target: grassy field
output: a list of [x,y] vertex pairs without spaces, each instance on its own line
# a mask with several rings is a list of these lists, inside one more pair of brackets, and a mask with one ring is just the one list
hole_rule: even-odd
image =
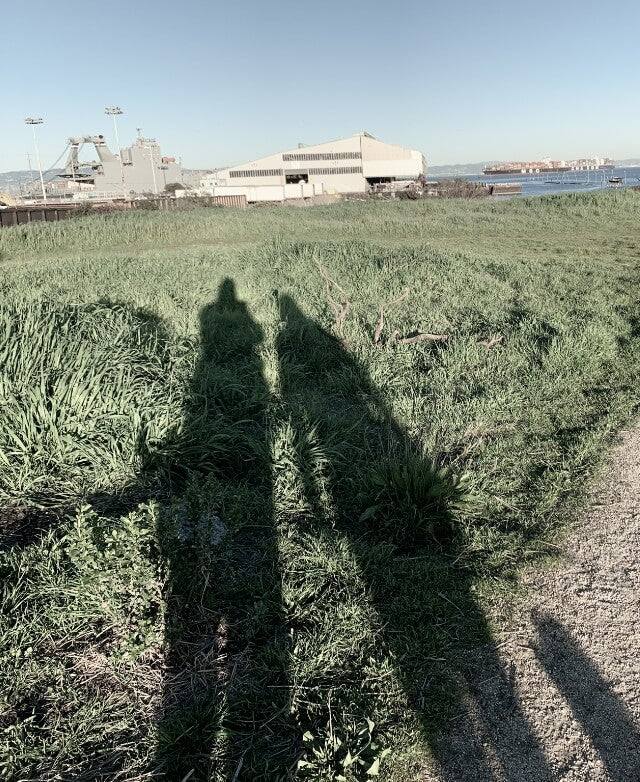
[[0,230],[0,777],[5,779],[152,780],[412,779],[437,766],[436,737],[456,713],[458,664],[468,648],[492,641],[487,607],[517,588],[518,573],[554,555],[613,434],[636,414],[640,368],[640,192],[616,192],[506,201],[351,202],[330,207],[119,214]]

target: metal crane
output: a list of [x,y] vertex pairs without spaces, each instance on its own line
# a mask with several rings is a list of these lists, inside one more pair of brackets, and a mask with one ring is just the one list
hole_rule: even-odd
[[[69,138],[70,151],[66,162],[65,169],[59,176],[63,178],[92,183],[94,179],[94,172],[103,172],[103,163],[110,162],[117,162],[117,159],[108,147],[104,135],[100,135],[73,137]],[[100,161],[94,161],[86,163],[80,163],[78,157],[80,147],[86,143],[93,144]],[[91,168],[92,172],[88,172],[82,169]]]

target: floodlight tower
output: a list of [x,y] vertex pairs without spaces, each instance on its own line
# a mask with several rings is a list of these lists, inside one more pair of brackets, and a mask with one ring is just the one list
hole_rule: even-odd
[[156,168],[153,155],[153,148],[149,143],[148,149],[150,153],[150,159],[154,190],[154,194],[157,195],[158,193],[157,183],[155,169]]
[[117,149],[120,163],[121,180],[123,196],[124,200],[127,200],[125,181],[124,166],[122,160],[122,154],[119,141],[118,129],[117,127],[116,116],[124,114],[122,110],[119,106],[114,106],[105,108],[105,114],[112,116],[113,120]]
[[25,119],[25,123],[32,126],[34,142],[40,178],[43,198],[45,205],[47,202],[47,197],[44,182],[39,151],[36,134],[35,126],[38,125],[43,124],[42,118],[35,118],[29,117]]

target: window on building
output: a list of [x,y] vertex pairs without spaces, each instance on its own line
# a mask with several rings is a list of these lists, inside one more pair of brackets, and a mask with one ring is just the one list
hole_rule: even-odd
[[309,168],[309,174],[318,176],[348,174],[362,174],[362,166],[356,167],[346,167],[324,168]]
[[306,173],[299,173],[295,174],[285,174],[285,184],[291,184],[308,183],[309,175]]
[[229,175],[233,178],[272,177],[282,176],[282,169],[267,169],[261,170],[255,169],[257,170],[230,170]]
[[299,161],[323,161],[352,160],[361,159],[361,152],[352,151],[347,152],[315,153],[285,153],[282,157],[284,162]]

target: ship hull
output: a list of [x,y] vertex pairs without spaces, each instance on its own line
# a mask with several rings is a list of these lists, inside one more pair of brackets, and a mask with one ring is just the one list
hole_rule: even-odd
[[496,175],[522,175],[537,174],[560,173],[567,172],[573,170],[569,167],[557,167],[555,168],[551,168],[531,170],[517,168],[509,169],[484,169],[482,174],[491,176]]

